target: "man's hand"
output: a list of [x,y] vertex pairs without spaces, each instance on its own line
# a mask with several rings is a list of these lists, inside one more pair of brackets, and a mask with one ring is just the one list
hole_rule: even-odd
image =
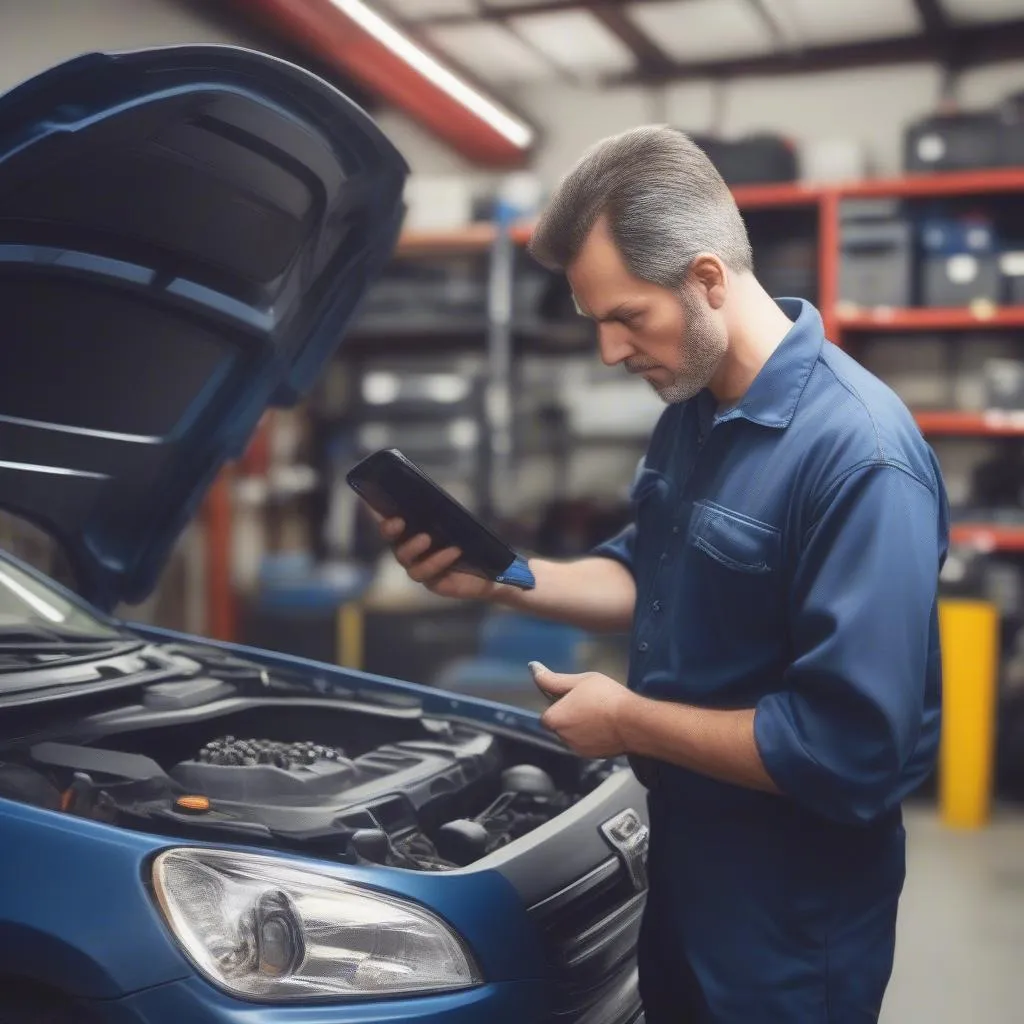
[[622,719],[625,706],[634,696],[623,685],[600,673],[564,674],[556,673],[537,663],[530,664],[538,688],[555,701],[542,717],[542,724],[555,733],[577,754],[587,757],[614,757],[626,752],[622,731]]
[[453,568],[462,553],[454,547],[432,552],[432,539],[424,533],[404,539],[405,523],[401,518],[384,519],[375,514],[381,535],[391,546],[397,561],[406,571],[410,578],[438,596],[462,600],[492,600],[498,589],[498,585],[475,575],[459,571]]
[[530,663],[538,687],[555,702],[542,716],[542,724],[560,737],[577,754],[587,757],[613,757],[625,754],[643,755],[746,788],[777,794],[778,788],[766,771],[754,738],[754,710],[716,710],[648,698],[637,694],[604,675],[593,672],[571,675],[555,673],[536,663]]

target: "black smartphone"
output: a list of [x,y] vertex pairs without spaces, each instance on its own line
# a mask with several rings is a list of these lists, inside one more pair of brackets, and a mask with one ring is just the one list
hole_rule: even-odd
[[431,537],[433,551],[456,546],[463,554],[455,568],[497,582],[529,587],[533,581],[516,551],[498,537],[481,521],[397,449],[383,449],[368,456],[351,469],[346,476],[347,483],[373,509],[385,518],[402,518],[406,525],[406,538],[425,533]]

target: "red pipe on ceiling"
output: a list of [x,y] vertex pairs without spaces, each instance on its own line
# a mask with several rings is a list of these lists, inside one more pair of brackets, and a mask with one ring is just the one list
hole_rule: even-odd
[[493,168],[521,167],[527,154],[476,114],[465,107],[378,41],[329,0],[247,0],[239,6],[251,14],[255,8],[282,34],[334,64],[343,73],[411,116],[474,163]]

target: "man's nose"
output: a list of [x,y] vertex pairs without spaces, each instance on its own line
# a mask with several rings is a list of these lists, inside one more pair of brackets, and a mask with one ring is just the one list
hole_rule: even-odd
[[600,324],[598,330],[599,349],[602,362],[607,366],[612,367],[618,365],[634,354],[628,329],[623,324]]

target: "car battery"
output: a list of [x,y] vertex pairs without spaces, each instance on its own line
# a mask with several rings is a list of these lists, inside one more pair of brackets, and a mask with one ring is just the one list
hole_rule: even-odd
[[840,303],[864,307],[906,307],[913,303],[913,230],[898,201],[882,200],[878,201],[846,201],[841,210],[840,260],[838,298]]
[[961,218],[927,217],[920,223],[921,261],[921,301],[925,307],[963,307],[978,302],[999,303],[1001,295],[1001,279],[995,232],[991,221],[983,217],[970,216]]
[[972,170],[1002,166],[1003,162],[1002,152],[1003,122],[998,111],[980,110],[935,115],[910,124],[904,132],[904,169],[911,173]]

